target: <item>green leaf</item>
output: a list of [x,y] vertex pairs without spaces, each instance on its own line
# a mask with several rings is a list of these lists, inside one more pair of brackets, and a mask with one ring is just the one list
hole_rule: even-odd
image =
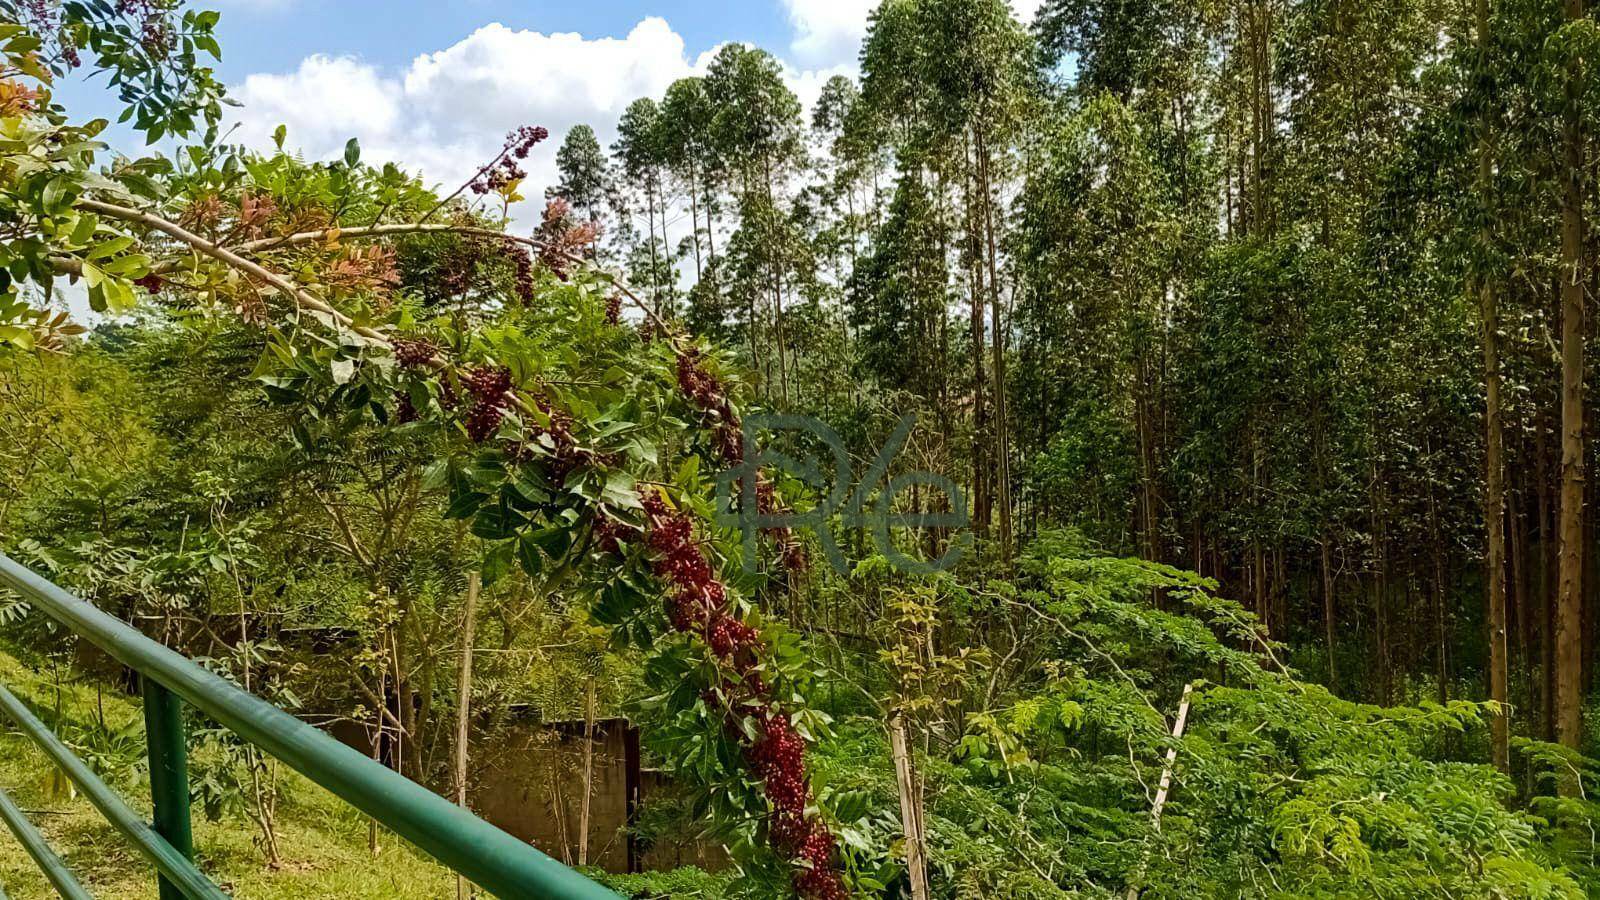
[[506,540],[517,536],[517,532],[526,522],[526,518],[505,505],[482,506],[473,520],[471,531],[474,535],[489,540]]
[[529,534],[528,538],[553,559],[558,559],[565,555],[571,543],[571,533],[569,529],[558,526],[551,526]]
[[484,502],[488,499],[488,495],[478,492],[466,492],[455,496],[446,511],[445,519],[464,519],[474,515]]
[[528,575],[536,577],[542,573],[544,566],[542,554],[537,543],[532,540],[530,534],[522,534],[517,542],[517,558],[522,568]]
[[511,570],[513,563],[513,557],[518,545],[512,542],[505,542],[493,546],[485,555],[482,567],[482,576],[484,585],[489,586],[495,583]]

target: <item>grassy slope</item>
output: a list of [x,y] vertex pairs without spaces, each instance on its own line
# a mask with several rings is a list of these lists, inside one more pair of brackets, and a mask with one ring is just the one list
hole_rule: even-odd
[[[197,854],[203,868],[223,889],[245,900],[320,897],[363,898],[437,898],[454,896],[454,875],[387,834],[381,855],[375,859],[367,852],[367,822],[345,804],[286,769],[279,813],[279,840],[287,865],[276,871],[266,869],[253,842],[255,829],[245,817],[230,817],[214,824],[197,815],[195,822]],[[48,789],[52,767],[28,739],[10,729],[8,720],[0,730],[0,786],[14,797],[96,898],[153,898],[155,877],[143,859],[83,798],[51,800]],[[41,900],[55,895],[9,831],[0,826],[0,885],[12,900]],[[52,709],[55,696],[51,681],[0,653],[0,682],[38,709]],[[95,716],[96,692],[92,686],[70,685],[62,690],[65,717],[86,722]],[[114,729],[140,720],[139,704],[109,693],[103,697],[107,724]],[[145,786],[126,778],[111,781],[135,809],[148,814]]]

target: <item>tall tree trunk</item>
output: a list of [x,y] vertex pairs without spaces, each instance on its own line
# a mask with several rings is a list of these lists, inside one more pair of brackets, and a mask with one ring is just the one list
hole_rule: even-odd
[[[1480,271],[1476,276],[1480,312],[1485,384],[1485,422],[1486,436],[1484,514],[1486,533],[1485,573],[1489,651],[1489,699],[1498,705],[1490,720],[1492,762],[1501,772],[1509,772],[1509,709],[1507,653],[1504,432],[1502,418],[1497,297],[1492,278]],[[1490,220],[1492,175],[1491,128],[1488,109],[1489,99],[1485,96],[1479,126],[1477,191],[1481,209],[1480,253],[1487,255],[1492,243]],[[1480,70],[1487,67],[1490,22],[1488,0],[1476,0],[1477,39]]]
[[698,185],[698,177],[694,165],[690,162],[690,182],[688,191],[691,205],[691,234],[695,265],[695,278],[697,285],[703,276],[703,269],[700,248]]
[[1337,670],[1335,656],[1336,614],[1333,571],[1331,560],[1331,539],[1325,537],[1321,543],[1321,566],[1324,625],[1328,672],[1327,677],[1327,685],[1330,691],[1337,691]]
[[1386,499],[1383,482],[1383,473],[1375,460],[1372,472],[1372,547],[1374,567],[1373,590],[1373,606],[1378,686],[1378,704],[1387,706],[1392,700],[1392,649],[1389,631],[1390,619],[1389,613],[1390,595]]
[[[374,722],[370,750],[372,760],[381,764],[386,729],[385,712],[387,708],[387,666],[379,667],[378,676],[378,688],[376,694],[381,704],[374,711]],[[375,818],[368,818],[368,848],[370,856],[377,857],[381,851],[379,840],[379,824]]]
[[647,214],[647,229],[650,252],[651,268],[649,281],[652,294],[652,302],[658,316],[660,311],[659,270],[656,248],[654,203],[652,187],[647,176],[645,187]]
[[774,186],[774,175],[770,155],[763,154],[763,167],[768,241],[766,251],[771,272],[774,294],[774,335],[776,346],[779,377],[783,400],[787,406],[790,400],[787,361],[788,350],[783,299],[783,270],[787,255],[779,223]]
[[994,212],[992,161],[986,129],[980,124],[976,131],[976,150],[978,157],[979,195],[985,244],[991,319],[994,423],[994,500],[998,515],[998,534],[1001,560],[1010,560],[1013,528],[1009,464],[1010,445],[1006,383],[1004,317],[1001,302],[1001,291],[998,273],[997,229]]
[[[984,278],[978,221],[976,175],[970,170],[966,178],[968,260],[971,296],[970,315],[973,427],[972,453],[973,475],[973,500],[972,519],[975,531],[981,535],[988,535],[991,509],[989,491],[990,475],[984,431],[989,425],[985,391],[987,384],[984,357],[985,344],[984,323]],[[975,162],[970,168],[976,170]]]
[[1430,496],[1430,516],[1433,528],[1432,547],[1435,669],[1438,699],[1441,705],[1449,701],[1448,612],[1446,602],[1446,569],[1443,550],[1443,540],[1440,533],[1433,500]]
[[1539,649],[1540,667],[1537,680],[1540,699],[1541,736],[1548,741],[1555,741],[1555,650],[1554,635],[1557,559],[1552,503],[1553,463],[1549,437],[1551,431],[1550,414],[1547,406],[1539,412],[1535,434],[1535,452],[1538,477],[1536,504],[1538,541],[1540,556],[1538,592]]
[[[1582,592],[1584,467],[1583,394],[1585,324],[1584,320],[1583,199],[1583,155],[1579,100],[1581,61],[1575,58],[1568,63],[1562,140],[1561,265],[1561,350],[1562,366],[1561,415],[1561,476],[1558,533],[1560,546],[1559,581],[1555,628],[1556,676],[1556,739],[1565,746],[1577,748],[1581,740],[1581,678],[1583,601]],[[1584,18],[1584,0],[1564,0],[1564,13],[1569,22]],[[1577,786],[1571,779],[1563,779],[1563,793],[1574,792]]]

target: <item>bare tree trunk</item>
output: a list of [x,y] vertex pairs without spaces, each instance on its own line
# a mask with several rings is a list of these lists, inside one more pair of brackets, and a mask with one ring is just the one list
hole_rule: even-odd
[[984,324],[984,271],[978,210],[976,166],[974,161],[965,177],[966,223],[970,300],[970,333],[971,337],[973,430],[972,443],[973,490],[972,519],[974,530],[979,536],[988,536],[991,518],[991,483],[987,443],[983,434],[989,423],[985,392],[987,381],[984,358],[985,343]]
[[[651,264],[650,283],[652,290],[652,299],[657,316],[661,315],[661,298],[655,227],[655,194],[651,177],[647,172],[645,186],[647,209],[647,226],[650,245],[650,256]],[[665,224],[663,220],[663,243],[664,245]]]
[[[1563,130],[1561,255],[1561,346],[1562,368],[1561,417],[1561,473],[1558,533],[1560,548],[1558,595],[1555,626],[1556,677],[1555,692],[1557,742],[1576,749],[1582,738],[1581,707],[1583,511],[1584,483],[1583,385],[1584,351],[1583,156],[1579,102],[1580,60],[1568,62]],[[1584,0],[1564,0],[1565,18],[1570,22],[1584,18]],[[1562,779],[1563,794],[1573,793],[1578,786],[1569,779]]]
[[1435,670],[1437,697],[1441,706],[1448,701],[1448,657],[1445,561],[1434,486],[1430,480],[1427,497],[1432,569],[1432,608],[1434,629]]
[[911,754],[904,716],[897,712],[891,718],[889,726],[892,753],[895,767],[902,821],[906,844],[906,864],[911,886],[912,900],[928,900],[929,894],[926,866],[926,848],[923,821],[923,801],[921,787]]
[[1537,531],[1540,558],[1538,588],[1540,670],[1538,677],[1541,738],[1552,743],[1555,739],[1554,666],[1555,575],[1557,567],[1556,544],[1552,532],[1552,486],[1553,462],[1549,436],[1552,431],[1548,407],[1540,411],[1536,425],[1535,438],[1538,478],[1536,501]]
[[[1510,762],[1509,748],[1507,634],[1505,553],[1505,474],[1501,396],[1497,299],[1494,284],[1486,274],[1477,275],[1486,391],[1485,410],[1486,444],[1484,514],[1486,533],[1485,577],[1487,597],[1487,623],[1489,647],[1489,699],[1499,705],[1490,719],[1492,763],[1502,772],[1509,772]],[[1492,179],[1491,136],[1488,109],[1481,115],[1478,154],[1478,192],[1485,211],[1480,239],[1484,252],[1488,250],[1492,237],[1487,215]],[[1477,38],[1481,68],[1487,64],[1489,17],[1488,0],[1476,0]]]
[[[261,833],[261,845],[269,868],[278,869],[283,865],[275,828],[276,782],[274,778],[263,784],[263,775],[268,767],[261,754],[253,745],[247,743],[244,748],[246,765],[250,775],[253,807],[252,812]],[[236,564],[230,562],[229,569],[237,594],[238,602],[239,653],[242,689],[248,694],[254,691],[252,657],[247,598]],[[232,549],[231,539],[224,529],[223,536],[230,553]],[[100,723],[104,725],[103,706],[99,711]],[[101,697],[97,689],[97,703]]]
[[[458,701],[457,708],[454,773],[456,803],[462,807],[467,807],[468,770],[472,676],[477,605],[481,588],[481,572],[473,571],[469,576],[459,648],[460,656],[457,690]],[[472,891],[464,876],[458,875],[456,883],[457,899],[464,900]]]
[[1009,414],[1006,393],[1005,337],[1000,281],[998,274],[997,228],[995,224],[993,188],[992,161],[985,130],[980,126],[976,131],[976,148],[978,156],[978,173],[991,312],[991,335],[994,419],[994,501],[997,508],[1000,552],[1001,559],[1010,560],[1013,530],[1009,463],[1010,449]]
[[1336,633],[1334,583],[1331,559],[1331,538],[1325,538],[1321,543],[1321,565],[1324,624],[1328,670],[1327,680],[1329,691],[1337,691],[1337,671],[1335,655],[1335,637]]
[[689,195],[691,207],[691,233],[695,264],[695,279],[697,284],[702,278],[703,274],[700,246],[698,199],[698,177],[694,166],[691,161],[690,167],[690,176]]

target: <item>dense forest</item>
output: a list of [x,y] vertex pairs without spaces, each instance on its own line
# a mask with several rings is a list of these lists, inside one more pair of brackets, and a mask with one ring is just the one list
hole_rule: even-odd
[[[568,843],[545,851],[636,897],[1584,897],[1599,892],[1595,654],[1600,608],[1594,329],[1600,264],[1600,23],[1581,0],[1046,0],[1027,23],[1003,0],[886,0],[873,12],[855,78],[834,76],[806,109],[774,55],[740,43],[720,47],[705,72],[629,105],[608,148],[587,125],[564,134],[513,122],[502,151],[459,188],[364,157],[354,139],[337,161],[229,144],[227,96],[208,68],[218,16],[169,0],[0,3],[0,550],[306,720],[367,734],[375,759],[467,803],[474,750],[521,722],[636,722],[649,760],[683,788],[629,826],[644,844],[689,836],[722,851],[725,864],[620,875],[590,866],[589,750]],[[254,841],[254,866],[294,871],[280,839],[308,787],[196,717],[206,767],[195,805]],[[23,599],[0,592],[0,653],[38,683],[30,702],[64,724],[63,686],[116,693],[126,685]],[[81,66],[105,73],[149,149],[118,147],[51,99],[51,84]],[[767,424],[769,413],[813,419],[835,432],[877,521],[830,501],[829,449]],[[142,759],[94,704],[80,704],[73,740],[108,776],[137,783]],[[533,154],[554,155],[561,182],[530,199],[522,165]],[[68,292],[87,293],[90,321],[66,313]]]

